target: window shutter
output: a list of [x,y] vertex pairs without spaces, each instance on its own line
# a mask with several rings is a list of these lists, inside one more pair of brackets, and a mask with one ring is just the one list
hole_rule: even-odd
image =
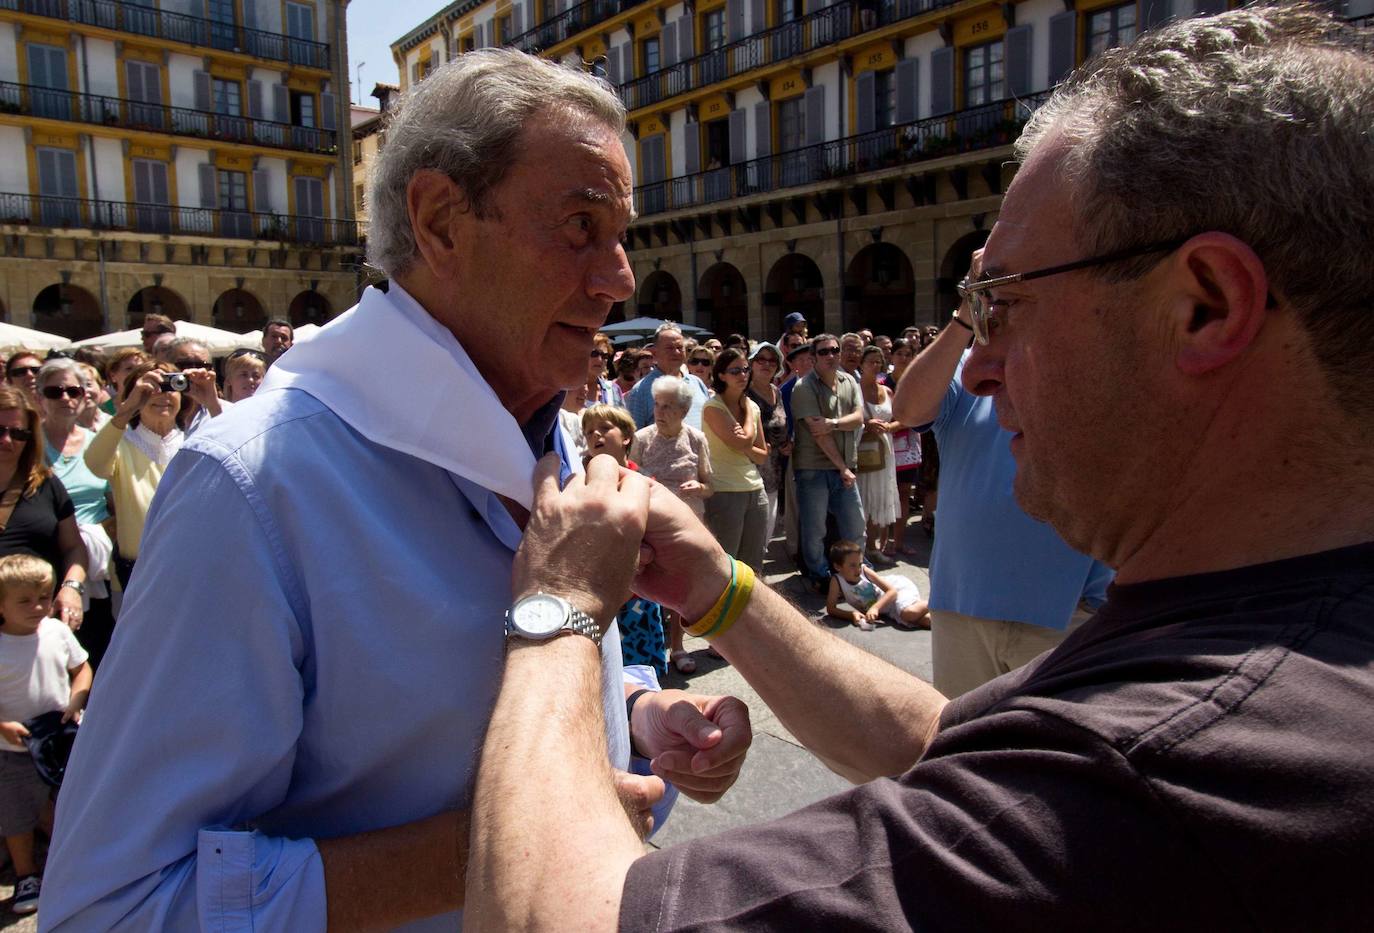
[[213,208],[217,207],[215,169],[212,163],[201,163],[198,167],[200,194],[200,207],[205,208]]
[[63,196],[75,198],[79,196],[79,187],[77,179],[75,153],[70,151],[62,151],[57,160],[60,169],[61,191]]
[[148,162],[150,176],[152,183],[152,200],[154,204],[167,205],[171,203],[169,193],[167,164],[159,162]]
[[518,36],[524,32],[524,10],[522,4],[518,3],[512,7],[511,15],[512,35],[504,38],[507,43],[516,36]]
[[243,0],[243,9],[244,27],[248,29],[257,29],[257,17],[256,4],[255,0]]
[[152,203],[152,188],[150,167],[152,163],[137,159],[132,162],[134,173],[134,203]]
[[678,61],[685,61],[695,56],[696,52],[694,44],[693,19],[691,15],[686,15],[677,20],[678,32],[678,43],[679,47],[678,56]]
[[141,63],[134,61],[126,61],[126,82],[128,98],[135,101],[144,101],[144,94],[143,69],[140,67]]
[[726,15],[728,41],[733,42],[743,37],[743,0],[727,0]]
[[321,122],[322,129],[331,130],[336,129],[336,98],[334,94],[327,92],[322,92],[320,96]]
[[742,109],[736,109],[729,114],[730,158],[731,164],[738,164],[747,161],[747,112]]
[[662,181],[665,173],[664,156],[664,138],[661,134],[647,138],[642,144],[643,170],[643,179],[645,183],[653,183]]
[[805,140],[808,145],[824,142],[826,137],[825,124],[825,85],[817,85],[805,91]]
[[911,123],[918,119],[919,107],[919,58],[909,58],[898,61],[895,69],[896,93],[896,110],[895,119],[898,124]]
[[751,34],[755,34],[762,31],[766,28],[766,11],[765,0],[751,0],[751,21],[750,26]]
[[308,186],[308,179],[304,177],[297,177],[293,179],[295,190],[295,211],[297,216],[310,216],[310,192]]
[[1006,71],[1006,87],[1009,96],[1019,98],[1026,96],[1031,91],[1031,25],[1020,25],[1007,30],[1004,40]]
[[54,194],[59,183],[57,179],[57,171],[56,154],[52,149],[41,148],[37,150],[40,188],[40,194]]
[[698,123],[689,121],[684,125],[685,175],[694,175],[701,171],[700,158],[700,127]]
[[660,58],[661,66],[666,68],[677,63],[678,59],[678,21],[672,21],[663,27],[660,37]]
[[872,132],[875,127],[875,101],[876,81],[874,72],[870,71],[860,72],[856,79],[856,128],[858,133],[862,134]]
[[1141,0],[1140,7],[1140,25],[1142,31],[1154,28],[1165,22],[1171,15],[1171,0]]
[[1049,21],[1049,70],[1048,79],[1051,86],[1055,85],[1065,79],[1074,70],[1076,63],[1076,11],[1069,10],[1051,17]]
[[486,23],[480,23],[475,26],[476,48],[486,48],[488,40],[488,29]]
[[270,173],[266,170],[253,170],[252,177],[254,204],[255,211],[262,213],[272,213],[270,198]]
[[211,94],[211,82],[210,75],[203,71],[195,71],[193,75],[194,99],[196,109],[207,112],[212,111]]
[[754,105],[755,117],[756,143],[756,157],[765,157],[771,154],[771,105],[767,100]]
[[282,84],[277,84],[272,87],[273,99],[274,121],[281,123],[290,123],[290,103],[289,92],[286,86]]
[[606,57],[606,79],[614,85],[618,85],[621,81],[619,74],[620,49],[617,45],[607,48]]
[[248,116],[257,119],[263,118],[263,93],[262,82],[257,80],[250,80],[247,84],[247,92]]
[[948,114],[954,110],[954,48],[942,47],[931,52],[931,115]]

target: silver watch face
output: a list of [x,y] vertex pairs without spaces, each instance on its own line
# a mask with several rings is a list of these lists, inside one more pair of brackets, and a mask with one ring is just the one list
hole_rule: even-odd
[[532,638],[547,638],[561,630],[569,616],[569,605],[563,600],[555,596],[544,594],[536,594],[521,600],[512,607],[510,614],[511,627],[521,635]]

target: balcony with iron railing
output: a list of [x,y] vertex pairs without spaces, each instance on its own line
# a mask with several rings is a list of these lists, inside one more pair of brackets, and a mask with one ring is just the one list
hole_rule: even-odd
[[0,81],[0,114],[8,113],[216,140],[327,154],[336,152],[337,136],[335,131],[287,124],[248,117],[207,112],[193,109]]
[[1028,117],[1050,95],[1048,91],[1018,99],[1006,100],[784,152],[694,174],[638,186],[633,191],[634,208],[642,216],[710,205],[738,198],[795,188],[1008,144],[1015,139]]
[[583,0],[560,13],[514,37],[505,44],[530,53],[534,53],[550,48],[619,14],[640,5],[646,0]]
[[86,199],[38,194],[0,193],[0,224],[27,225],[61,229],[83,229],[273,241],[312,245],[353,245],[359,242],[359,227],[355,220],[277,214],[273,213]]
[[238,25],[164,10],[124,0],[0,0],[0,10],[8,10],[192,45],[246,54],[255,57],[328,70],[331,66],[330,46],[326,43],[243,27]]
[[620,85],[619,94],[627,110],[632,111],[771,65],[787,63],[791,59],[860,34],[955,4],[959,0],[881,0],[875,9],[864,9],[854,0],[842,0],[834,5],[813,12],[793,21],[775,26]]

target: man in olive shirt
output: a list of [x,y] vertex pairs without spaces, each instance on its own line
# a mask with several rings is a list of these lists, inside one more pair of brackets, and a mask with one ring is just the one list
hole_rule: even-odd
[[855,474],[857,455],[857,431],[863,423],[862,393],[857,382],[839,368],[839,342],[833,334],[820,334],[811,341],[816,363],[812,372],[798,382],[792,392],[792,414],[797,423],[792,465],[794,471],[803,573],[817,589],[826,584],[830,573],[824,550],[827,511],[835,515],[840,537],[865,545],[866,526]]

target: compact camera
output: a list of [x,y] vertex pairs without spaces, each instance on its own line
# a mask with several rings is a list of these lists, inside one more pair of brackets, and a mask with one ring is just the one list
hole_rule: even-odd
[[186,374],[182,372],[162,373],[161,390],[164,392],[185,392],[189,386],[189,380]]

